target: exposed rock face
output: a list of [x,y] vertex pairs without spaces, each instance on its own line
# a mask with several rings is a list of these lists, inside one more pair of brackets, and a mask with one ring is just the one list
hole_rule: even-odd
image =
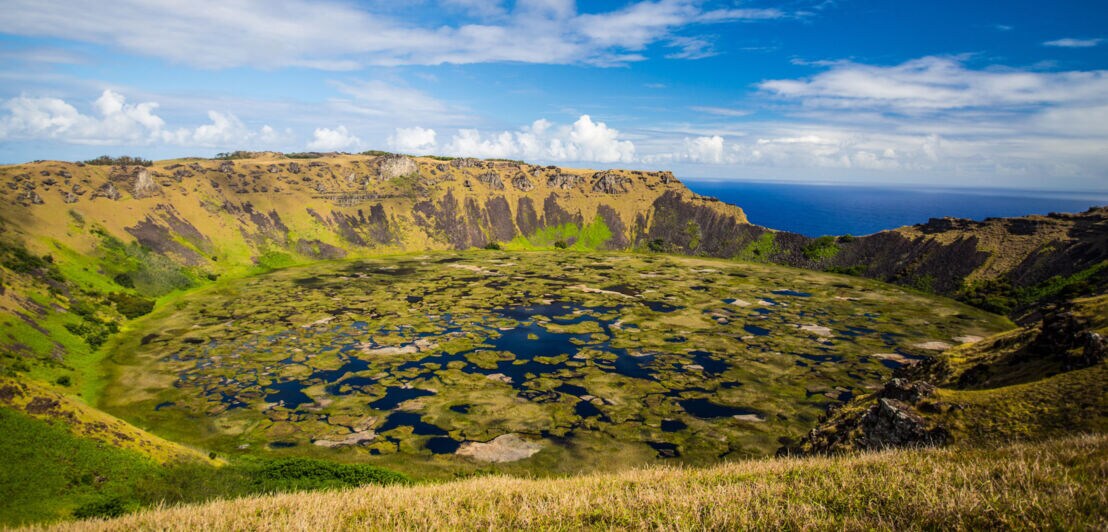
[[233,174],[235,170],[235,166],[233,161],[223,161],[219,167],[219,171],[226,174]]
[[396,155],[385,155],[377,158],[373,163],[378,173],[379,179],[383,180],[387,180],[418,173],[419,169],[415,161],[408,157]]
[[136,198],[145,198],[154,196],[160,194],[161,187],[152,179],[148,170],[142,168],[136,175],[132,187],[132,195]]
[[39,194],[35,191],[29,189],[19,196],[19,201],[26,204],[40,205],[44,203],[44,201]]
[[523,192],[529,192],[535,188],[534,185],[525,173],[520,172],[511,179],[512,186]]
[[575,188],[581,185],[584,181],[581,176],[573,174],[562,173],[558,173],[549,176],[547,180],[547,186],[560,189],[567,190]]
[[610,194],[622,194],[627,192],[631,183],[631,179],[611,171],[594,173],[592,191]]
[[946,445],[951,439],[950,432],[936,422],[925,417],[923,412],[937,412],[949,406],[936,402],[935,387],[923,381],[912,382],[897,378],[886,383],[882,390],[830,412],[828,418],[806,436],[799,446],[793,449],[782,449],[780,453],[823,454],[861,450],[877,450],[894,447]]
[[914,412],[910,405],[894,399],[880,398],[876,405],[870,407],[861,418],[862,436],[856,441],[856,449],[876,450],[894,447],[945,445],[949,439],[949,432],[940,427],[929,428],[923,418]]
[[502,180],[498,173],[494,172],[487,172],[478,176],[477,179],[491,188],[495,190],[502,190],[505,188]]
[[470,158],[455,158],[450,161],[450,166],[457,168],[482,168],[486,167],[485,162],[478,159]]
[[1108,354],[1108,341],[1100,334],[1090,331],[1088,322],[1067,309],[1044,313],[1040,332],[1030,344],[1023,359],[1034,356],[1055,358],[1061,362],[1063,371],[1085,368],[1099,363],[1105,359]]
[[112,182],[106,182],[95,191],[92,196],[93,198],[97,198],[101,197],[113,200],[119,200],[122,196],[122,195]]
[[66,191],[63,195],[63,201],[68,204],[76,203],[79,199],[78,196],[71,192]]

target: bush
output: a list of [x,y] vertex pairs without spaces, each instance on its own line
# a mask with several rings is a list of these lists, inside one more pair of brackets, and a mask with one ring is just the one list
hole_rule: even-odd
[[647,244],[647,248],[651,251],[660,253],[665,252],[669,249],[669,245],[665,240],[660,238],[650,240]]
[[83,161],[84,164],[93,165],[111,166],[120,165],[138,165],[148,167],[152,165],[152,161],[144,159],[140,157],[124,156],[116,157],[114,158],[107,155],[103,155],[94,159]]
[[77,519],[100,518],[112,518],[119,517],[138,508],[138,504],[132,501],[128,501],[118,497],[111,497],[84,504],[74,510],[73,515]]
[[499,242],[490,242],[484,246],[484,249],[489,250],[499,250],[503,249]]
[[567,241],[563,240],[559,240],[555,242],[554,243],[554,247],[558,249],[564,249],[568,247]]
[[264,491],[291,491],[359,486],[370,484],[406,484],[411,481],[405,475],[377,467],[361,464],[348,464],[305,458],[290,458],[271,461],[262,464],[253,475],[257,487]]
[[71,385],[71,379],[69,375],[65,375],[57,378],[55,383],[61,386],[67,387]]
[[833,258],[841,250],[836,242],[836,237],[830,236],[822,236],[813,240],[802,248],[802,252],[809,260],[818,261]]
[[151,313],[155,306],[155,301],[141,296],[120,292],[109,295],[108,298],[114,305],[119,313],[128,319],[133,319]]

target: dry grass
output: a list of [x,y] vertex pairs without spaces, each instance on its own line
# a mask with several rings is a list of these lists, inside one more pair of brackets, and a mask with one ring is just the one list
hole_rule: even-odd
[[675,530],[694,529],[1044,529],[1103,529],[1108,527],[1108,435],[1094,435],[991,449],[904,450],[833,458],[771,459],[726,464],[702,469],[659,468],[549,480],[494,477],[401,488],[377,487],[334,492],[277,495],[185,507],[150,510],[111,521],[66,523],[58,528],[78,530],[264,530],[427,529],[568,529],[603,528]]

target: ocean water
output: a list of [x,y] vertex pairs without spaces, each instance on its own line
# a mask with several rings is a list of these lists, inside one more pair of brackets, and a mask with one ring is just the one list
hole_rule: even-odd
[[980,220],[990,217],[1007,217],[1056,212],[1082,212],[1093,206],[1108,205],[1108,193],[1055,192],[987,189],[855,186],[713,181],[682,179],[684,183],[696,193],[717,198],[743,208],[752,223],[811,236],[852,234],[863,235],[907,225],[926,222],[929,218],[947,216]]

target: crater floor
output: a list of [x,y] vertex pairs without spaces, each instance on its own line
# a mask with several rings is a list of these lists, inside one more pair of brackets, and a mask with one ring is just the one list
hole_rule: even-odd
[[1007,320],[948,300],[858,278],[756,264],[656,255],[602,253],[469,251],[323,263],[222,283],[169,303],[114,346],[109,366],[111,377],[100,406],[164,436],[226,454],[307,454],[373,462],[422,474],[464,473],[484,469],[539,473],[619,468],[661,460],[701,463],[767,454],[810,429],[829,403],[845,400],[888,378],[894,366],[1009,327]]

